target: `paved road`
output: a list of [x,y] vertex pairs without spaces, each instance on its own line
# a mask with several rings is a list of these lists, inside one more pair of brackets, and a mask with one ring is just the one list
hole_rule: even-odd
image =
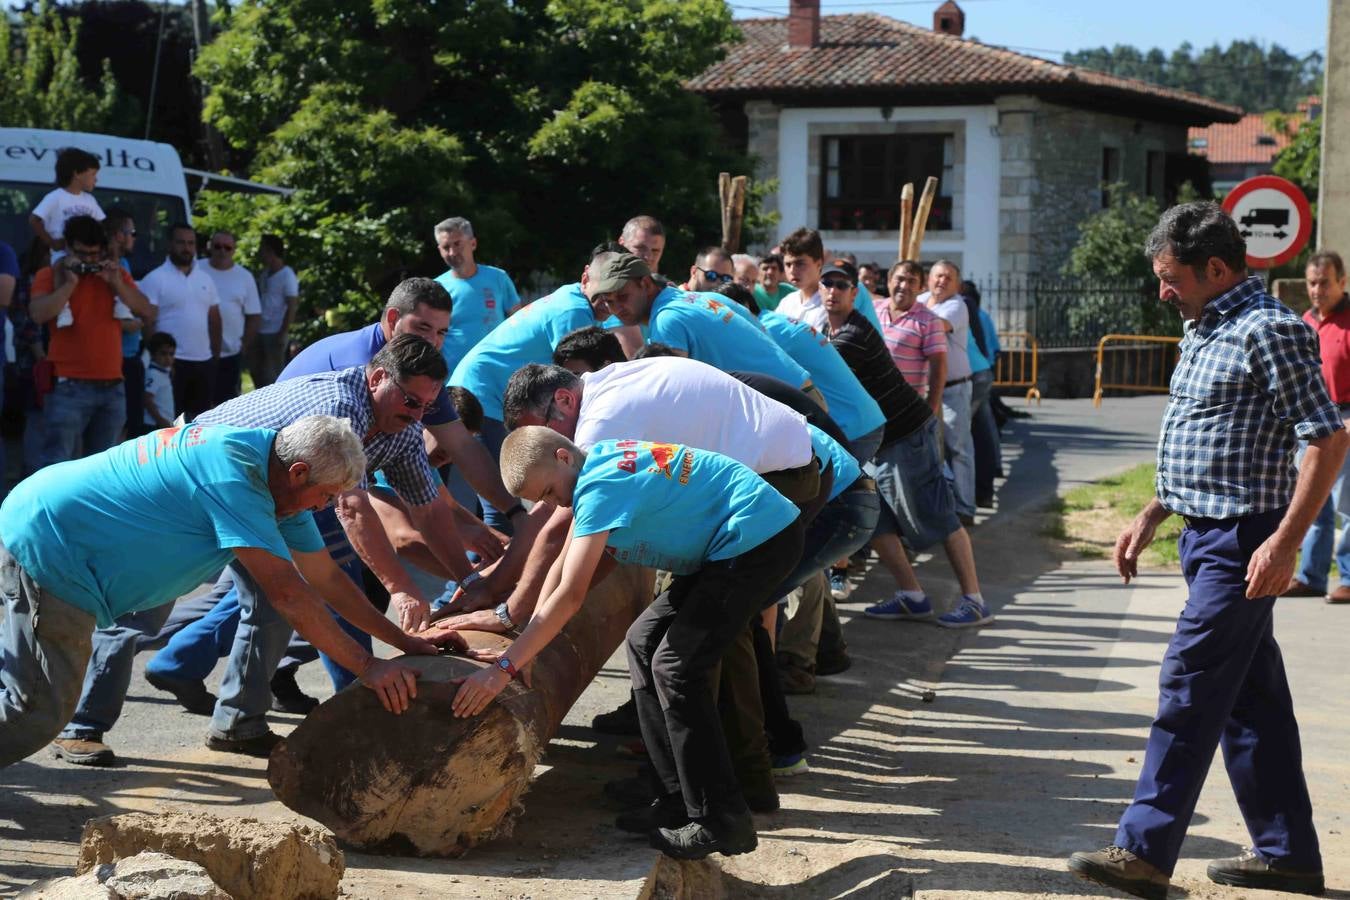
[[[1048,401],[1010,429],[999,509],[974,530],[981,575],[1000,622],[979,632],[951,633],[931,626],[873,622],[857,614],[886,590],[876,570],[843,608],[854,668],[792,703],[813,744],[811,774],[783,783],[783,811],[760,818],[761,850],[725,862],[730,895],[753,897],[1105,897],[1064,873],[1063,858],[1073,850],[1104,845],[1131,791],[1156,697],[1156,667],[1183,596],[1176,573],[1149,573],[1127,589],[1099,562],[1065,561],[1040,538],[1039,507],[1057,492],[1151,459],[1162,400],[1109,400],[1100,412],[1085,401]],[[623,661],[615,657],[573,710],[525,802],[527,811],[513,836],[458,860],[401,860],[348,853],[348,896],[634,897],[655,855],[639,843],[619,838],[599,794],[602,783],[632,770],[613,753],[617,743],[583,727],[594,712],[613,707],[627,690]],[[209,752],[200,746],[203,721],[184,715],[146,685],[137,667],[126,719],[110,736],[126,766],[108,771],[70,769],[40,756],[0,772],[0,895],[38,877],[65,873],[73,863],[81,823],[91,815],[172,805],[269,818],[290,817],[269,795],[258,763]],[[1338,609],[1303,601],[1281,605],[1278,626],[1300,711],[1309,772],[1332,887],[1350,888],[1350,841],[1342,833],[1350,803],[1343,753],[1350,717],[1338,655],[1346,630]],[[1191,897],[1240,896],[1207,886],[1203,860],[1237,852],[1244,838],[1221,768],[1207,785],[1178,876]],[[949,602],[956,590],[941,560],[926,560],[918,572],[935,599]],[[303,676],[310,690],[323,692],[318,670]],[[295,719],[278,715],[281,730]]]

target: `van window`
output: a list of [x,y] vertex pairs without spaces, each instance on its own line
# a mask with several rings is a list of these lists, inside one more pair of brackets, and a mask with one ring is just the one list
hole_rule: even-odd
[[[104,211],[119,206],[132,214],[137,230],[135,250],[130,260],[133,276],[139,279],[163,262],[167,254],[168,228],[173,222],[188,220],[181,198],[171,196],[112,188],[98,187],[93,194]],[[21,258],[35,238],[28,222],[31,211],[54,186],[12,181],[0,181],[0,239],[11,245]]]

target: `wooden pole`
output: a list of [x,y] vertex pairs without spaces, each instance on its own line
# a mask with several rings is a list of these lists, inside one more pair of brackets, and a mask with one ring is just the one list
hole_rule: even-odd
[[725,230],[723,245],[729,252],[735,253],[741,250],[741,235],[743,226],[747,184],[747,176],[736,176],[732,179],[729,203],[728,223]]
[[914,189],[913,183],[906,183],[902,190],[900,204],[900,226],[898,250],[898,260],[902,261],[909,258],[907,253],[913,218],[913,211]]
[[[510,832],[536,765],[572,705],[621,643],[630,624],[652,599],[653,570],[621,565],[590,590],[579,612],[533,662],[532,688],[515,679],[483,713],[469,719],[454,718],[451,705],[461,679],[485,665],[455,655],[402,657],[421,671],[417,696],[405,713],[394,717],[383,709],[373,693],[357,683],[321,704],[275,749],[269,761],[268,780],[284,805],[331,828],[343,841],[367,851],[426,856],[458,856],[471,847]],[[462,632],[472,647],[500,649],[510,646],[510,637],[482,632]]]
[[910,238],[908,253],[905,258],[917,261],[920,255],[928,218],[930,214],[932,203],[936,195],[938,181],[937,177],[929,176],[926,180],[919,204]]
[[732,187],[732,182],[730,174],[726,172],[720,172],[718,181],[719,199],[721,213],[722,243],[724,247],[729,237],[730,225],[730,203]]

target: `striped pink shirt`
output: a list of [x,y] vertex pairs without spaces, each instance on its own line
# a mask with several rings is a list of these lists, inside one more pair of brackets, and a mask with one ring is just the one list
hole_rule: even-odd
[[882,337],[897,367],[909,385],[923,397],[927,397],[930,358],[947,350],[946,332],[941,320],[923,304],[916,302],[904,313],[894,313],[887,297],[874,299],[874,307],[882,326]]

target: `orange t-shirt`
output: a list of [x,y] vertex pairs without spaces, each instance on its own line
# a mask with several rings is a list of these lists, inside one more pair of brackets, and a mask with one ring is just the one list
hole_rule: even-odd
[[[79,279],[68,304],[73,316],[73,325],[57,329],[54,318],[48,325],[51,337],[48,353],[57,377],[98,380],[113,380],[122,378],[121,325],[112,312],[116,297],[111,287],[99,276],[86,276]],[[54,288],[54,271],[48,266],[35,274],[29,296],[36,297],[51,293]],[[129,274],[119,267],[119,276],[127,283],[133,283]]]

